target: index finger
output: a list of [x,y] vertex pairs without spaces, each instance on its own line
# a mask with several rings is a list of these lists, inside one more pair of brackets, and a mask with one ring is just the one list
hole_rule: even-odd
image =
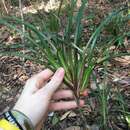
[[50,69],[46,69],[41,72],[35,75],[27,81],[25,87],[24,91],[26,92],[33,93],[40,89],[41,88],[42,88],[45,82],[48,81],[53,74],[53,73]]
[[46,93],[47,92],[49,96],[52,96],[53,94],[60,85],[62,83],[64,76],[64,69],[63,68],[59,68],[55,73],[51,80],[50,81],[50,82],[45,85],[45,86],[40,90],[44,92],[46,89]]

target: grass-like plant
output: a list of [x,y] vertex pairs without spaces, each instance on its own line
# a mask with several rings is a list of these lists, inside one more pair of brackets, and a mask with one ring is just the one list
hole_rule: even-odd
[[[61,19],[60,17],[62,13],[61,10],[62,2],[60,5],[58,13],[52,13],[48,14],[48,18],[44,17],[42,18],[40,26],[36,23],[35,25],[27,22],[15,17],[7,17],[0,20],[0,24],[5,25],[25,37],[25,44],[18,43],[13,45],[6,46],[6,48],[19,48],[24,49],[24,53],[16,51],[12,51],[8,52],[4,50],[1,50],[0,55],[7,55],[23,57],[24,59],[28,59],[34,61],[43,65],[49,68],[54,71],[59,67],[63,67],[65,71],[64,83],[73,91],[76,101],[79,106],[80,93],[89,86],[89,80],[92,74],[93,78],[93,72],[94,68],[102,64],[110,59],[118,56],[129,55],[128,53],[118,53],[118,51],[111,51],[109,48],[117,42],[123,41],[125,37],[129,36],[130,34],[129,30],[124,31],[119,31],[120,28],[120,24],[129,22],[130,17],[129,15],[123,16],[122,12],[128,8],[122,9],[116,12],[113,12],[107,16],[95,30],[92,34],[88,41],[85,40],[83,36],[83,25],[82,23],[84,19],[84,11],[87,5],[87,0],[82,0],[81,6],[77,12],[76,6],[77,0],[72,0],[67,6],[65,10],[67,17],[65,17],[64,22],[62,21],[63,17]],[[102,119],[103,129],[107,128],[106,124],[108,119],[108,108],[107,110],[108,101],[107,99],[109,90],[104,87],[101,91],[99,86],[98,88],[99,95],[98,96],[101,107],[101,112],[100,112]],[[110,34],[104,41],[105,36],[101,35],[105,28],[111,26],[112,30],[108,30]],[[27,30],[23,33],[21,29],[19,29],[19,25],[24,25]],[[120,21],[119,25],[115,24],[110,25],[115,22],[115,19]],[[1,43],[0,48],[4,48]],[[116,34],[115,34],[114,30],[117,29]],[[96,77],[95,80],[96,83]]]
[[[5,54],[9,53],[12,55],[16,55],[24,57],[28,59],[34,60],[34,61],[44,65],[49,68],[55,71],[58,68],[62,66],[65,70],[65,75],[64,82],[74,93],[75,97],[79,98],[80,94],[88,85],[90,76],[93,70],[98,64],[102,63],[107,60],[116,56],[120,56],[120,54],[111,52],[106,56],[105,51],[115,42],[122,38],[126,37],[130,32],[124,32],[114,37],[110,37],[108,41],[101,46],[99,42],[100,42],[101,35],[100,35],[104,27],[107,25],[123,11],[123,9],[119,11],[111,13],[108,17],[105,18],[97,28],[90,38],[89,41],[85,41],[83,37],[83,27],[82,22],[84,15],[84,11],[87,4],[87,0],[82,0],[82,4],[78,11],[75,11],[76,7],[77,0],[71,0],[71,2],[68,6],[66,11],[67,16],[66,25],[62,26],[60,18],[56,14],[50,13],[49,22],[47,23],[43,21],[43,25],[40,29],[34,25],[27,22],[24,22],[18,18],[13,17],[9,18],[0,19],[0,24],[3,24],[15,30],[20,34],[24,35],[26,43],[24,45],[20,44],[13,45],[12,47],[20,47],[24,46],[30,52],[26,54],[22,54],[21,52],[1,52],[1,54]],[[23,33],[18,27],[18,25],[21,25],[24,24],[26,28],[26,33],[22,34]],[[123,22],[129,19],[129,15],[123,18]],[[60,33],[61,29],[63,31]]]
[[[79,104],[80,93],[89,86],[89,81],[90,77],[93,77],[96,83],[96,77],[92,75],[94,68],[113,58],[118,56],[129,55],[129,53],[119,53],[117,50],[112,52],[109,48],[117,42],[123,43],[124,37],[130,36],[129,30],[123,31],[119,31],[121,26],[128,21],[129,21],[130,17],[129,15],[124,16],[122,12],[128,8],[122,9],[116,12],[113,12],[107,16],[95,30],[92,34],[88,41],[85,40],[83,36],[83,30],[84,28],[82,23],[84,19],[84,11],[87,5],[87,0],[82,0],[81,7],[77,10],[76,6],[77,0],[72,0],[67,6],[65,10],[66,16],[64,20],[61,16],[62,12],[62,1],[59,8],[58,13],[50,12],[47,17],[42,17],[40,14],[41,20],[41,24],[32,24],[15,17],[8,17],[0,19],[0,24],[4,25],[8,27],[13,31],[14,30],[25,38],[25,44],[18,43],[10,45],[3,47],[3,44],[0,44],[0,55],[6,55],[17,56],[34,61],[49,68],[54,71],[60,67],[64,67],[65,71],[64,83],[72,90],[75,96],[78,106]],[[98,97],[101,107],[101,112],[100,112],[102,120],[103,128],[104,130],[107,126],[106,125],[108,118],[108,111],[107,107],[108,103],[108,98],[109,90],[105,86],[102,90],[97,84],[98,92]],[[107,26],[109,33],[105,37],[102,33]],[[27,30],[23,33],[19,26],[24,25]],[[24,49],[24,53],[21,51],[14,51],[15,47],[16,48]],[[10,49],[10,51],[6,51],[2,48],[6,48],[6,50]],[[123,107],[123,112],[126,112]],[[116,28],[116,34],[114,33]],[[104,41],[104,37],[106,38]]]

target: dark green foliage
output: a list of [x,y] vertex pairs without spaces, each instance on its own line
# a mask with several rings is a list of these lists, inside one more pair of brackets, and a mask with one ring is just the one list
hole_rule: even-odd
[[[80,97],[79,96],[79,92],[84,90],[88,85],[89,81],[89,78],[95,66],[105,59],[106,55],[105,57],[104,52],[102,52],[100,48],[99,50],[101,51],[97,51],[98,44],[97,43],[99,39],[101,33],[104,27],[109,24],[114,28],[110,30],[110,34],[114,36],[109,39],[109,44],[105,42],[106,46],[105,44],[103,51],[106,51],[108,46],[109,45],[111,40],[117,41],[118,39],[123,38],[128,35],[129,35],[129,32],[122,32],[118,35],[114,33],[118,33],[120,25],[114,24],[112,24],[113,20],[118,16],[119,17],[121,16],[119,15],[122,10],[111,14],[106,18],[104,20],[95,31],[92,35],[87,43],[82,39],[82,31],[83,27],[81,22],[84,14],[84,10],[86,6],[87,1],[83,0],[81,6],[76,14],[75,15],[74,10],[76,6],[76,2],[75,0],[71,0],[71,2],[69,6],[68,5],[67,13],[68,15],[66,23],[66,27],[63,29],[62,34],[60,34],[61,28],[60,19],[56,14],[50,13],[48,19],[49,17],[48,22],[44,22],[43,25],[42,30],[38,30],[35,26],[26,22],[22,23],[21,19],[15,18],[7,18],[2,20],[1,18],[0,23],[5,25],[15,30],[19,33],[25,36],[26,41],[25,48],[29,49],[31,53],[32,52],[35,55],[39,57],[36,61],[45,65],[50,68],[50,69],[55,70],[59,67],[64,67],[66,74],[64,80],[65,84],[72,89],[76,96]],[[24,24],[26,28],[31,31],[24,33],[19,29],[17,27],[18,24]],[[115,55],[113,54],[109,54],[106,59],[112,58],[111,57],[111,55]],[[101,56],[99,61],[98,59],[99,58],[94,55],[97,54]],[[118,18],[116,22],[117,24],[118,22]],[[33,57],[30,58],[33,59]],[[122,23],[121,21],[120,24]]]
[[[0,54],[3,55],[13,55],[17,56],[34,61],[43,65],[55,71],[57,68],[62,67],[65,69],[65,73],[64,82],[73,92],[76,98],[77,103],[79,103],[80,92],[81,92],[88,87],[90,79],[92,76],[95,82],[96,82],[96,77],[93,76],[93,70],[100,64],[104,66],[105,70],[107,65],[106,62],[113,58],[118,56],[129,55],[128,53],[120,53],[116,51],[110,51],[109,48],[117,42],[121,41],[121,44],[123,44],[124,38],[130,35],[129,30],[123,28],[127,27],[127,22],[130,18],[128,15],[122,16],[123,11],[127,10],[127,8],[119,10],[120,11],[113,12],[108,16],[102,20],[101,24],[95,29],[88,41],[84,40],[83,35],[83,23],[82,25],[84,15],[84,11],[87,5],[87,0],[82,0],[82,4],[78,11],[76,11],[76,0],[72,0],[68,5],[65,10],[67,16],[68,17],[62,20],[61,16],[62,12],[50,12],[47,17],[43,17],[43,18],[39,27],[37,23],[34,25],[27,22],[22,22],[22,20],[15,17],[0,19],[0,23],[5,25],[13,30],[17,31],[20,35],[24,35],[25,40],[25,44],[20,44],[8,46],[8,48],[17,48],[22,47],[29,52],[25,54],[21,52],[13,52],[15,51],[9,52],[1,51]],[[105,124],[109,121],[108,117],[109,111],[107,107],[109,103],[108,97],[110,93],[110,91],[105,83],[103,84],[102,89],[97,85],[97,95],[100,106],[100,110],[99,112],[102,119],[100,121],[104,130],[108,126]],[[24,24],[25,27],[27,31],[23,33],[17,26]],[[109,34],[105,36],[104,35],[105,30]],[[121,108],[124,112],[128,111],[122,107]],[[123,25],[125,21],[126,25]],[[63,25],[63,20],[65,21]],[[124,31],[121,30],[124,29]]]

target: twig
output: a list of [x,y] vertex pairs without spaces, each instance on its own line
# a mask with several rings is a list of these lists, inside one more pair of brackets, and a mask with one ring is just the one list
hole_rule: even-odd
[[9,12],[6,6],[5,1],[6,0],[2,0],[3,5],[7,14],[9,14]]
[[[23,10],[22,9],[23,5],[22,4],[22,0],[19,0],[19,6],[20,12],[22,23],[24,22]],[[23,23],[22,25],[22,30],[23,34],[25,33],[25,27]],[[24,40],[24,35],[22,35],[21,34],[22,43],[26,42]]]

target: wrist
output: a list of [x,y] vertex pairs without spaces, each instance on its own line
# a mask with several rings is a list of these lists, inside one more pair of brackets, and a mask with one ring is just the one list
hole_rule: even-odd
[[11,111],[13,115],[16,119],[22,126],[22,128],[23,126],[25,130],[34,130],[34,127],[30,119],[23,113],[17,110],[13,110]]
[[34,128],[32,124],[30,119],[25,115],[23,113],[16,110],[12,110],[10,111],[9,111],[5,113],[4,114],[4,118],[10,122],[15,125],[21,130],[34,130]]

